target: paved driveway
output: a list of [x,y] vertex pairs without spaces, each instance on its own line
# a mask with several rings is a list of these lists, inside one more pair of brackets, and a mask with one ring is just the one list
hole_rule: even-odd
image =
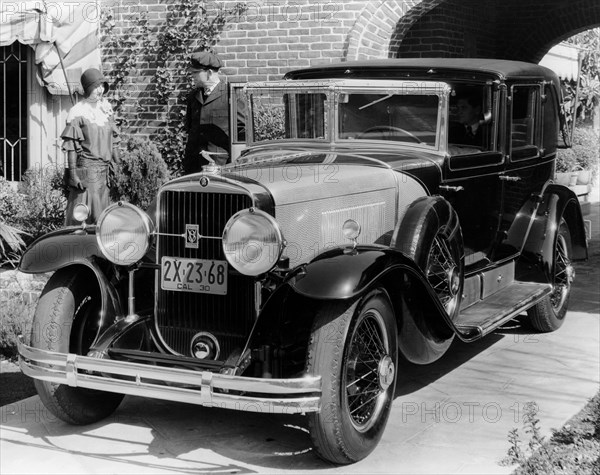
[[323,463],[313,454],[303,417],[249,414],[132,397],[128,397],[112,418],[90,426],[76,427],[61,423],[45,410],[37,396],[0,408],[0,474],[29,473],[52,474],[85,473],[154,474],[171,473],[305,473],[509,473],[512,469],[498,465],[508,449],[507,434],[513,428],[520,428],[524,405],[531,400],[537,403],[543,434],[548,435],[581,409],[598,388],[600,370],[599,311],[600,265],[598,203],[592,209],[593,228],[592,260],[577,267],[577,277],[567,320],[559,331],[549,334],[531,334],[516,321],[478,342],[468,345],[457,341],[442,360],[425,368],[405,363],[400,368],[400,383],[389,423],[381,443],[369,458],[352,466],[334,467]]

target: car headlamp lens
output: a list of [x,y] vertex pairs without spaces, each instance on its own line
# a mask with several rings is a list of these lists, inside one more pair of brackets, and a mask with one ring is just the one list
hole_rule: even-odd
[[73,217],[76,221],[80,222],[84,222],[89,217],[90,211],[89,207],[83,203],[78,203],[74,208],[73,213]]
[[110,206],[103,211],[97,222],[96,237],[101,251],[108,260],[119,265],[131,265],[141,260],[150,247],[153,230],[153,225],[147,214],[140,209],[128,203],[119,202]]
[[253,208],[250,208],[239,212],[230,218],[225,227],[223,234],[223,249],[227,260],[236,270],[245,275],[253,276],[268,272],[277,264],[285,245],[281,231],[275,219],[267,213]]

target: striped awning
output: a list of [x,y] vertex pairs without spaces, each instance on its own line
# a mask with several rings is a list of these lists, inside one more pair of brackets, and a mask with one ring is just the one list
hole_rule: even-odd
[[550,49],[550,51],[542,59],[539,64],[553,70],[561,79],[572,80],[576,80],[579,75],[579,69],[578,56],[580,48],[576,46],[565,43],[561,43]]
[[31,46],[35,52],[35,63],[39,66],[38,79],[52,94],[69,95],[69,85],[71,92],[81,92],[80,77],[85,70],[91,67],[101,69],[101,59],[98,44],[98,35],[100,19],[100,7],[97,0],[85,0],[76,2],[66,1],[35,1],[0,2],[0,46],[7,46],[16,41]]

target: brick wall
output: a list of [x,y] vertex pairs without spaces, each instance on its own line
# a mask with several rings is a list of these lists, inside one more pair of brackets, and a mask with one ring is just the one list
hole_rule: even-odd
[[[288,70],[337,61],[394,57],[492,57],[538,61],[553,44],[574,33],[600,24],[600,0],[541,0],[536,2],[483,0],[316,0],[252,0],[245,2],[249,10],[240,18],[228,24],[214,49],[223,58],[225,65],[223,71],[231,81],[241,82],[280,79]],[[164,116],[156,105],[155,91],[152,79],[157,63],[146,56],[130,81],[130,98],[126,106],[135,118],[130,125],[129,132],[150,135],[164,126]],[[118,30],[125,36],[136,25],[142,12],[147,13],[155,35],[175,0],[102,0],[103,6],[111,6],[115,12]],[[219,5],[230,8],[237,0],[223,0],[217,3],[211,0],[198,3],[208,9],[209,15]],[[184,79],[187,73],[183,70],[173,70],[173,74]],[[105,61],[105,68],[111,69],[111,61]]]
[[[239,21],[229,25],[215,49],[223,59],[225,64],[224,72],[233,80],[246,81],[280,79],[286,72],[293,69],[345,59],[345,45],[348,34],[365,6],[365,2],[356,0],[340,2],[318,2],[301,0],[290,2],[248,2],[248,11]],[[229,0],[224,5],[234,3]]]
[[[310,0],[270,1],[245,1],[248,8],[241,18],[228,24],[214,49],[224,61],[225,66],[222,71],[230,81],[241,82],[279,79],[289,70],[330,62],[345,60],[388,57],[391,35],[399,19],[421,1],[417,0],[378,0],[366,2],[361,0],[319,1]],[[134,119],[127,125],[130,133],[151,135],[164,125],[165,118],[156,104],[155,87],[152,80],[157,63],[143,51],[138,51],[141,58],[136,71],[128,80],[127,93],[129,98],[124,107]],[[151,33],[154,37],[167,17],[172,0],[102,0],[102,7],[112,9],[116,25],[115,31],[125,36],[134,34],[142,13],[148,17]],[[224,0],[219,2],[200,2],[211,16],[219,5],[229,9],[237,0]],[[104,69],[109,72],[113,66],[110,51],[104,51]],[[173,74],[185,79],[186,71],[173,69]]]

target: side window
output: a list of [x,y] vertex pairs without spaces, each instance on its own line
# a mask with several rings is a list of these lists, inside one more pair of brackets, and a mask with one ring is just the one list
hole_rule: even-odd
[[537,156],[540,143],[540,126],[539,121],[540,113],[540,87],[537,85],[513,85],[512,90],[511,143],[511,159],[516,160],[530,158]]
[[450,98],[450,120],[448,132],[448,147],[450,155],[463,155],[494,150],[493,132],[494,132],[493,122],[489,119],[491,110],[487,111],[492,105],[491,88],[483,86],[477,86],[457,85]]
[[545,99],[543,102],[543,125],[542,138],[543,148],[547,151],[556,149],[556,146],[560,128],[559,115],[559,102],[554,88],[549,85],[545,89]]

